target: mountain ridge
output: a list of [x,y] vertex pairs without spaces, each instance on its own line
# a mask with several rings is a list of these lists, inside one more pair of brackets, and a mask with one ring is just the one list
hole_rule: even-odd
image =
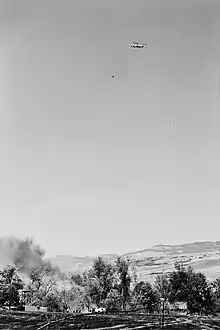
[[[209,280],[211,280],[220,276],[220,241],[198,241],[194,242],[181,244],[160,244],[152,246],[152,247],[119,255],[115,254],[100,254],[100,256],[109,261],[114,261],[119,256],[129,258],[131,262],[136,268],[139,279],[144,280],[152,281],[155,279],[156,275],[172,271],[174,268],[175,262],[182,261],[186,265],[190,265],[197,271],[201,271],[206,275]],[[92,266],[93,260],[97,257],[79,257],[64,255],[60,255],[50,258],[50,260],[54,266],[58,266],[63,272],[74,272],[79,273],[86,270]]]

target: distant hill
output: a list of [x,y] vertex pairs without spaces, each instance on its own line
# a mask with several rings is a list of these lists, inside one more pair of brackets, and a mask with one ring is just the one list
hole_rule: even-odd
[[[197,242],[179,245],[157,245],[150,248],[139,251],[124,254],[122,257],[129,257],[132,263],[137,269],[139,279],[144,280],[153,281],[157,274],[161,274],[163,272],[169,272],[173,270],[176,261],[182,261],[186,265],[191,265],[195,270],[204,272],[207,278],[211,280],[220,276],[220,241],[213,242],[209,241]],[[81,272],[91,267],[94,258],[90,257],[76,257],[64,255],[60,255],[50,259],[53,265],[59,267],[62,272]],[[102,257],[107,260],[114,261],[118,256],[114,254],[104,255]]]
[[[191,265],[195,270],[204,272],[208,279],[212,280],[220,276],[220,241],[213,242],[211,241],[206,241],[202,242],[197,242],[179,245],[158,245],[139,251],[130,252],[122,255],[122,257],[128,257],[136,268],[139,280],[147,280],[151,282],[155,279],[156,275],[165,272],[169,272],[173,270],[176,261],[182,261],[186,266]],[[40,247],[34,244],[32,240],[27,239],[23,241],[15,238],[0,238],[0,269],[9,264],[14,264],[20,269],[24,270],[32,265],[41,263],[45,261],[44,253]],[[49,259],[53,266],[57,266],[61,271],[66,273],[71,272],[79,273],[90,268],[95,257],[80,257],[64,255],[59,255]],[[114,261],[119,256],[115,254],[103,254],[102,256],[105,260]]]
[[[65,255],[57,255],[57,256],[50,258],[50,260],[53,266],[57,266],[61,271],[66,273],[69,272],[74,272],[79,273],[84,271],[91,267],[93,262],[96,257],[92,258],[87,256],[83,257],[77,257]],[[103,257],[105,260],[112,261],[113,261],[117,259],[118,255],[112,254],[104,254],[99,256]]]

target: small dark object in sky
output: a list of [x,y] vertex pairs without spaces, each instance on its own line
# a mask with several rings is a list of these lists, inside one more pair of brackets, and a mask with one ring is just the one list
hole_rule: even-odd
[[134,48],[140,48],[138,49],[142,48],[147,47],[147,44],[142,44],[138,42],[132,42],[129,46],[129,47]]
[[113,79],[116,77],[113,75],[112,78]]

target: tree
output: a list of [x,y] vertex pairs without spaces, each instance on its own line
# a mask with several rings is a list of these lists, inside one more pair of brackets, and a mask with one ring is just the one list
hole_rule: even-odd
[[[98,257],[98,258],[94,260],[92,267],[87,271],[89,272],[84,273],[82,279],[82,283],[88,288],[88,292],[91,298],[91,301],[98,306],[100,306],[107,297],[109,292],[110,292],[113,287],[114,277],[114,275],[116,271],[115,267],[107,261],[100,257]],[[77,281],[81,281],[78,277]]]
[[71,282],[77,284],[75,285],[83,286],[84,280],[83,275],[76,273],[78,274],[72,273],[70,273],[69,276],[69,278]]
[[210,285],[211,298],[212,302],[212,310],[214,314],[216,314],[220,313],[220,278],[215,279]]
[[92,305],[95,298],[96,298],[96,294],[94,297],[94,292],[92,291],[91,290],[89,277],[88,272],[84,272],[81,274],[69,274],[69,278],[71,286],[70,294],[71,298],[70,297],[71,303],[71,309],[78,309],[83,310],[85,309],[90,310],[91,305]]
[[[125,309],[129,299],[131,289],[131,285],[136,283],[136,273],[129,263],[130,262],[119,257],[114,264],[110,263],[99,257],[95,259],[91,268],[81,274],[70,274],[69,277],[72,287],[73,298],[78,305],[84,304],[88,309],[92,306],[111,306],[112,309],[115,306],[116,310],[120,301],[120,309]],[[114,298],[117,300],[114,302]]]
[[120,311],[121,309],[122,303],[122,299],[121,295],[119,291],[115,289],[112,289],[108,294],[106,299],[105,300],[104,304],[105,308],[109,311]]
[[86,286],[79,286],[75,285],[71,287],[70,295],[71,309],[90,310],[90,308],[92,304],[92,300],[88,290],[88,287]]
[[0,303],[8,305],[9,307],[13,305],[19,305],[20,301],[19,291],[22,289],[24,284],[20,278],[17,273],[17,268],[13,266],[9,265],[8,265],[1,271],[0,272]]
[[133,277],[132,279],[132,276],[130,270],[130,265],[129,260],[126,260],[120,257],[118,257],[116,263],[116,269],[119,276],[118,288],[122,298],[122,310],[126,310],[126,306],[129,300],[130,294],[130,289]]
[[169,275],[167,274],[163,274],[161,275],[157,275],[156,280],[155,278],[154,286],[158,293],[160,297],[161,298],[162,298],[166,301],[168,301],[170,296],[171,289],[171,285]]
[[60,311],[61,309],[60,293],[57,287],[57,283],[54,275],[54,271],[42,264],[40,267],[31,268],[28,273],[30,280],[28,287],[27,285],[28,292],[25,298],[25,303],[31,305],[38,307],[48,307],[48,310],[54,311],[52,310]]
[[189,300],[189,310],[192,312],[198,312],[204,314],[208,314],[213,312],[212,299],[211,292],[211,288],[207,281],[206,277],[203,273],[199,272],[194,272],[192,277],[191,280]]
[[149,282],[148,282],[140,281],[142,282],[137,283],[133,290],[132,295],[131,304],[133,308],[137,309],[141,309],[143,308],[150,313],[158,309],[158,305],[160,304],[160,298],[158,293],[152,286]]
[[185,268],[182,264],[178,263],[175,266],[175,271],[172,272],[170,276],[171,289],[170,300],[172,302],[178,301],[187,303],[187,307],[190,313],[199,312],[207,313],[212,310],[211,301],[211,293],[205,275],[200,272],[196,272],[190,267]]
[[160,274],[162,275],[157,275],[157,276],[154,283],[154,287],[158,293],[161,303],[160,307],[161,308],[163,313],[165,311],[169,313],[170,309],[169,303],[171,291],[171,286],[170,279],[168,274]]

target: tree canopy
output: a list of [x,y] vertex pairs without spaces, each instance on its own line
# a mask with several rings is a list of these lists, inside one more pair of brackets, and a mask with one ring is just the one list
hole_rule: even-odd
[[18,276],[16,267],[9,265],[8,265],[1,271],[0,272],[0,304],[5,305],[11,306],[12,305],[19,305],[19,304],[20,299],[19,292],[23,287],[24,285],[20,277]]

